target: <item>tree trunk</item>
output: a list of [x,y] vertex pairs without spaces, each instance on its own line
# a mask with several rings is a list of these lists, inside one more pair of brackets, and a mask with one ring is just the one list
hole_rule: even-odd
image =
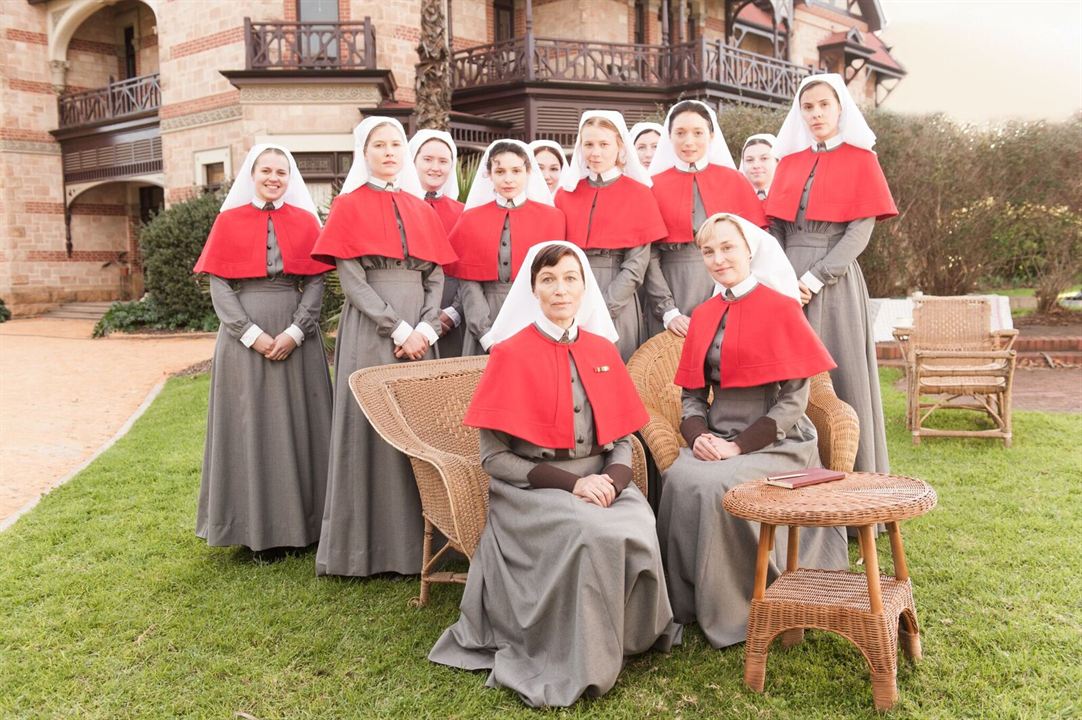
[[446,31],[446,21],[444,13],[444,0],[421,0],[420,42],[417,48],[419,62],[416,67],[415,89],[416,93],[416,127],[444,130],[450,130],[449,115],[451,104],[450,70]]

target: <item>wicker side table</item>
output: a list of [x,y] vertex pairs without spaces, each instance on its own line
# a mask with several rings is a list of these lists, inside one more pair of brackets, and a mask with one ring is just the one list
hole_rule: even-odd
[[[855,644],[869,664],[875,707],[881,710],[889,709],[897,699],[896,670],[899,637],[905,653],[914,661],[921,658],[918,626],[899,522],[925,513],[937,504],[934,489],[919,479],[871,473],[850,473],[844,480],[792,490],[769,486],[762,482],[747,483],[729,491],[722,502],[725,510],[736,516],[761,523],[754,587],[745,646],[745,683],[756,692],[763,692],[769,643],[780,633],[784,647],[801,642],[804,628],[815,628],[838,633]],[[857,526],[866,573],[798,568],[799,526],[847,526]],[[770,585],[766,586],[769,558],[777,525],[788,526],[787,570]],[[880,575],[873,529],[878,522],[887,524],[894,567],[894,576]]]

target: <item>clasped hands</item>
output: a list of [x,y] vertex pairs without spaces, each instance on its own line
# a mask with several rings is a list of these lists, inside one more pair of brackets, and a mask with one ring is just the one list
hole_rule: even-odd
[[592,474],[578,479],[575,483],[572,494],[586,502],[594,504],[600,507],[608,507],[615,501],[617,494],[612,478],[607,474]]
[[736,443],[724,439],[710,433],[703,433],[696,438],[692,449],[694,458],[703,461],[716,461],[725,460],[741,454],[741,449]]
[[414,329],[402,344],[395,347],[394,356],[400,359],[405,358],[409,360],[419,360],[423,358],[427,352],[429,347],[429,343],[426,337],[418,331]]
[[250,348],[263,355],[267,359],[273,361],[281,361],[287,359],[297,345],[296,341],[288,334],[284,332],[273,338],[267,333],[263,331]]

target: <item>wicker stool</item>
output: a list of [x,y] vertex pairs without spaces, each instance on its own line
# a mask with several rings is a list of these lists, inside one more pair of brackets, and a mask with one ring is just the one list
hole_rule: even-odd
[[[871,473],[850,473],[844,480],[791,490],[766,485],[762,482],[747,483],[728,491],[723,502],[724,509],[735,516],[761,523],[755,579],[745,647],[745,683],[756,692],[763,692],[769,643],[780,634],[785,647],[801,642],[804,628],[816,628],[838,633],[855,644],[870,666],[874,702],[877,709],[888,710],[897,699],[896,677],[898,640],[911,660],[920,660],[921,652],[915,607],[898,522],[924,514],[936,504],[936,494],[930,486],[917,479]],[[799,526],[857,526],[866,574],[798,568]],[[769,557],[777,524],[788,526],[787,570],[766,588]],[[894,576],[880,576],[873,529],[877,523],[887,523],[895,572]]]

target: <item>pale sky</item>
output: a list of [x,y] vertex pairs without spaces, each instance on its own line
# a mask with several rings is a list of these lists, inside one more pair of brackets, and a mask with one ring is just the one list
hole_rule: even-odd
[[884,108],[907,112],[943,112],[960,121],[981,122],[1012,118],[1060,120],[1082,109],[1082,0],[880,0],[888,23],[880,35],[909,73],[886,101]]

